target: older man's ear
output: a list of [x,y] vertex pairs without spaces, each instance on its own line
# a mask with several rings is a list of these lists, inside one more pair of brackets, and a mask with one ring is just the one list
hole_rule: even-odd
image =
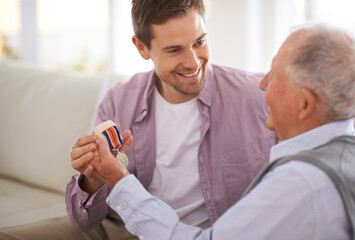
[[301,105],[300,108],[299,118],[300,120],[304,120],[312,115],[316,110],[317,98],[310,89],[306,88],[302,88],[301,92],[302,94],[302,96],[300,104]]

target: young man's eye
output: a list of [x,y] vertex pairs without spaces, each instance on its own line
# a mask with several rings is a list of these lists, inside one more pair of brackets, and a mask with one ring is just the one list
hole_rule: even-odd
[[179,52],[180,49],[178,48],[173,49],[166,51],[169,53],[175,53]]

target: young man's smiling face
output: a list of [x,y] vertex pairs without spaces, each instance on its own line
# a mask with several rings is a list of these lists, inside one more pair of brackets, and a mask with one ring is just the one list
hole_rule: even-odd
[[157,87],[162,96],[170,103],[179,103],[187,101],[197,96],[202,89],[204,84],[209,56],[209,50],[207,42],[205,24],[203,19],[197,11],[193,9],[188,13],[181,17],[170,18],[166,23],[159,25],[155,24],[151,25],[152,38],[151,43],[151,49],[146,51],[154,64],[155,72],[157,76]]

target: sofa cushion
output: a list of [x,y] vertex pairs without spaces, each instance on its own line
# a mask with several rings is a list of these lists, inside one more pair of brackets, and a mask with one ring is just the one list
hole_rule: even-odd
[[0,228],[14,226],[47,219],[66,216],[66,212],[64,196],[65,195],[61,194],[30,186],[31,185],[25,185],[12,180],[4,179],[0,179],[0,200],[2,207],[0,207]]
[[0,62],[0,126],[1,130],[0,141],[0,176],[8,176],[24,182],[48,188],[64,193],[67,183],[75,172],[71,167],[70,158],[70,150],[78,137],[90,134],[92,130],[97,106],[102,84],[102,79],[98,77],[86,77],[81,75],[47,72],[27,65],[9,62]]

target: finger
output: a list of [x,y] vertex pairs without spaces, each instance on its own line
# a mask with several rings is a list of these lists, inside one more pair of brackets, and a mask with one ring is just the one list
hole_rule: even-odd
[[124,142],[122,145],[121,149],[120,147],[120,152],[126,153],[130,147],[133,142],[133,137],[131,134]]
[[88,153],[84,155],[79,158],[72,161],[71,164],[73,168],[82,173],[85,169],[90,161],[94,158],[94,154],[92,152],[88,152]]
[[102,139],[98,139],[97,138],[96,143],[98,147],[98,151],[100,156],[101,162],[104,159],[111,157],[112,157],[112,155],[108,145],[107,141],[106,141]]
[[130,130],[128,129],[126,130],[122,133],[122,138],[123,144],[121,148],[120,149],[121,152],[125,152],[128,151],[129,148],[133,141],[133,137]]
[[92,152],[96,150],[97,148],[96,143],[88,143],[88,144],[81,147],[79,147],[72,149],[71,153],[71,157],[72,161],[77,159],[90,152]]
[[120,130],[120,125],[117,121],[115,124],[117,125],[118,130]]
[[89,164],[93,165],[94,169],[95,167],[95,165],[99,163],[100,159],[100,155],[99,154],[98,149],[97,149],[93,152],[94,156],[90,161]]
[[88,177],[91,177],[93,174],[94,170],[94,166],[90,164],[89,164],[82,173],[83,174]]
[[122,140],[123,142],[132,135],[130,130],[128,129],[126,130],[121,134],[122,138]]
[[81,147],[90,143],[95,143],[95,142],[98,137],[94,134],[91,135],[90,135],[83,137],[79,138],[75,144],[74,145],[72,149],[76,148]]

